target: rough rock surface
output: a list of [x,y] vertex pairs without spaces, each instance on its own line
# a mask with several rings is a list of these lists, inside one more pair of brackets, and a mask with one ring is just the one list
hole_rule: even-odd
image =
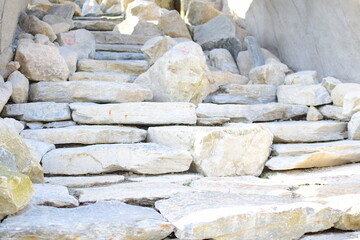
[[108,72],[125,74],[138,75],[145,72],[148,68],[148,64],[147,61],[141,60],[133,60],[129,61],[125,60],[109,60],[107,61],[103,60],[99,60],[85,59],[78,62],[78,71],[89,72]]
[[271,59],[267,61],[265,65],[259,66],[251,69],[249,73],[249,77],[251,82],[254,84],[268,84],[278,86],[284,84],[285,74],[289,71],[287,66],[275,60]]
[[29,81],[22,73],[18,71],[15,71],[11,74],[10,74],[7,81],[11,83],[13,92],[12,93],[11,98],[14,103],[26,103],[28,99],[29,89]]
[[35,184],[33,185],[34,191],[34,195],[30,202],[30,204],[35,205],[41,205],[57,207],[76,207],[80,204],[78,202],[73,196],[69,195],[68,189],[66,187],[58,185],[46,184]]
[[176,10],[172,10],[162,14],[158,22],[158,27],[163,33],[165,35],[176,38],[184,38],[191,39],[191,36],[187,27],[185,23],[178,12]]
[[277,92],[277,97],[279,102],[281,103],[294,104],[314,106],[322,105],[326,104],[331,103],[331,99],[329,93],[325,88],[320,85],[284,85],[278,87]]
[[219,15],[223,13],[214,8],[209,4],[203,1],[198,0],[194,0],[190,2],[190,3],[185,17],[186,21],[192,25],[200,25],[205,23]]
[[230,72],[236,74],[240,74],[240,73],[236,64],[230,52],[226,49],[214,49],[210,51],[209,52],[209,58],[211,66],[215,67],[216,68],[221,71]]
[[[248,50],[244,51],[242,51],[237,55],[236,60],[237,64],[241,74],[246,76],[250,74],[249,73],[252,67],[252,61]],[[266,61],[270,58],[277,60],[278,60],[277,57],[270,52],[266,49],[262,48],[262,52],[265,60]]]
[[142,19],[149,21],[154,21],[159,20],[160,17],[163,11],[156,3],[150,1],[136,0],[127,5],[126,14],[127,17],[136,16]]
[[331,92],[331,99],[334,105],[338,106],[343,107],[343,104],[345,95],[346,95],[352,92],[359,92],[360,90],[360,84],[352,83],[344,83],[342,84],[337,84]]
[[0,81],[0,112],[4,107],[6,103],[7,103],[10,98],[12,94],[12,84],[10,82],[2,83]]
[[315,71],[301,71],[291,74],[287,75],[285,78],[284,84],[287,85],[293,85],[297,84],[302,85],[313,85],[318,83],[317,78],[317,72]]
[[22,15],[19,22],[20,27],[26,32],[32,34],[32,35],[41,34],[48,36],[51,42],[52,42],[57,39],[57,37],[53,31],[50,25],[47,23],[38,19],[37,17],[33,16],[28,16]]
[[113,30],[114,33],[119,34],[135,36],[147,37],[151,37],[163,35],[162,33],[156,24],[152,22],[147,21],[141,18],[134,16],[130,16],[132,17],[127,17],[125,20],[118,24],[117,24]]
[[92,33],[84,29],[78,29],[80,30],[75,30],[59,34],[59,38],[58,40],[60,44],[60,45],[65,46],[69,48],[77,53],[79,59],[90,58],[94,57],[95,51],[95,38]]
[[127,74],[114,73],[108,72],[77,72],[73,74],[69,77],[69,81],[96,81],[115,82],[131,82],[134,78],[136,78],[131,75]]
[[168,51],[177,44],[177,41],[167,36],[159,36],[150,39],[142,46],[141,51],[145,54],[146,58],[151,66],[161,57]]
[[359,112],[355,114],[351,117],[349,124],[348,122],[348,135],[349,139],[356,140],[360,140],[360,112]]
[[43,156],[48,152],[55,149],[55,145],[50,143],[42,142],[34,140],[24,138],[23,140],[28,147],[30,151],[40,164]]
[[101,175],[97,176],[79,176],[47,177],[45,179],[45,183],[47,183],[57,185],[61,185],[65,186],[69,188],[80,188],[91,187],[99,185],[109,185],[123,182],[125,179],[125,177],[121,175]]

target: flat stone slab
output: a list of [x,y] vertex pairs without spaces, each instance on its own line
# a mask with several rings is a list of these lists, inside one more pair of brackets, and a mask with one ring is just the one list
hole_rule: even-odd
[[329,232],[325,233],[307,234],[300,239],[302,240],[355,240],[360,239],[360,231],[358,232]]
[[114,82],[119,83],[128,82],[132,82],[137,77],[132,75],[126,74],[117,73],[105,72],[75,72],[69,77],[69,81],[95,81]]
[[40,163],[42,159],[43,156],[48,152],[55,149],[55,145],[50,143],[28,139],[24,138],[23,140],[28,147],[31,152],[38,161]]
[[75,176],[53,177],[45,177],[45,183],[57,185],[61,185],[65,186],[69,188],[77,188],[90,187],[102,185],[107,185],[119,183],[123,182],[126,178],[122,175],[100,175],[98,176]]
[[80,73],[81,71],[88,72],[106,72],[121,73],[135,75],[139,75],[147,71],[148,67],[148,62],[145,60],[100,60],[84,59],[86,60],[82,60],[78,61],[78,67],[77,69]]
[[57,207],[76,207],[79,205],[78,201],[74,197],[69,194],[68,189],[64,186],[48,184],[34,184],[33,186],[34,190],[34,194],[30,202],[30,204],[37,205],[41,205]]
[[188,194],[197,190],[195,190],[187,186],[182,186],[178,184],[170,183],[144,182],[132,183],[122,183],[103,187],[99,187],[76,189],[72,190],[74,195],[76,195],[81,203],[86,203],[100,201],[110,201],[114,200],[128,203],[151,206],[156,201],[160,199],[164,199],[180,193],[186,193]]
[[148,40],[154,36],[136,35],[129,35],[117,33],[110,31],[91,31],[94,36],[97,44],[114,44],[135,45],[141,45],[145,43]]
[[296,104],[303,105],[316,106],[331,103],[331,99],[329,94],[327,90],[319,84],[317,85],[282,85],[278,87],[277,92],[277,98],[279,103]]
[[341,165],[360,161],[360,141],[354,141],[349,140],[345,141],[341,141],[325,143],[299,144],[277,144],[273,145],[273,156],[266,163],[267,167],[273,170],[286,170],[300,168],[304,168],[321,167]]
[[147,131],[142,129],[131,127],[107,126],[69,126],[71,127],[57,128],[47,129],[25,130],[21,132],[21,136],[25,138],[55,144],[90,144],[113,143],[135,143],[143,141],[146,137]]
[[205,103],[203,104],[199,104],[196,110],[198,117],[205,118],[221,117],[222,118],[229,118],[234,121],[261,122],[277,120],[284,120],[299,116],[305,115],[308,109],[306,106],[275,103],[266,104],[248,105],[222,104],[224,105]]
[[187,124],[195,124],[197,119],[195,111],[195,105],[188,103],[166,103],[145,102],[141,103],[131,103],[111,104],[99,105],[101,104],[81,103],[76,103],[70,104],[73,120],[78,123],[87,124],[128,124],[151,125]]
[[270,239],[278,240],[287,239],[297,239],[308,232],[317,232],[331,228],[340,216],[339,212],[320,204],[308,202],[297,202],[291,199],[271,196],[253,195],[241,195],[225,193],[211,192],[206,193],[179,194],[168,199],[157,201],[155,206],[165,218],[169,220],[176,228],[175,233],[176,237],[183,239]]
[[129,52],[138,53],[142,53],[141,49],[143,45],[133,45],[115,44],[96,44],[96,50],[99,51],[103,51],[122,52]]
[[203,175],[199,174],[192,173],[188,173],[186,174],[169,174],[157,176],[133,176],[133,175],[127,178],[128,181],[135,182],[148,182],[167,183],[174,183],[182,185],[187,185],[191,183],[193,181],[203,178]]
[[103,51],[99,51],[95,53],[95,55],[94,59],[99,60],[146,60],[145,55],[141,53],[122,52],[115,52]]
[[331,119],[341,121],[350,121],[351,116],[345,115],[343,113],[343,109],[344,108],[333,105],[327,105],[323,106],[318,109],[323,116],[329,119]]
[[26,121],[34,121],[47,122],[67,120],[71,120],[71,112],[69,106],[69,104],[65,103],[43,102],[37,103],[12,104],[6,105],[2,113],[2,116],[15,118],[19,120]]
[[60,175],[73,175],[94,174],[119,171],[130,171],[142,174],[161,174],[175,172],[184,172],[188,170],[192,161],[192,158],[189,152],[182,150],[178,150],[156,144],[140,143],[138,144],[114,144],[94,145],[85,147],[56,149],[46,154],[42,160],[44,172],[49,174]]
[[75,20],[73,21],[74,25],[74,29],[85,29],[91,31],[112,31],[116,25],[116,23],[111,21],[99,20],[90,20],[86,21],[80,20]]
[[44,206],[32,206],[16,215],[8,218],[0,225],[0,240],[28,238],[49,239],[75,239],[81,237],[81,239],[123,239],[130,238],[136,240],[157,240],[165,238],[173,231],[173,227],[158,213],[153,209],[129,205],[119,202],[99,202],[94,204],[83,206],[76,208],[68,208],[62,209]]
[[64,82],[43,82],[31,84],[29,93],[31,101],[44,102],[50,101],[55,102],[92,102],[105,103],[114,102],[118,103],[125,102],[140,102],[152,99],[152,93],[150,89],[145,88],[133,83],[124,83],[106,82],[102,81],[98,82],[94,81],[68,81]]
[[313,122],[305,121],[288,121],[284,122],[279,122],[263,123],[274,135],[274,143],[295,143],[318,142],[339,140],[343,140],[347,136],[346,131],[347,125],[345,122],[329,121],[317,121]]

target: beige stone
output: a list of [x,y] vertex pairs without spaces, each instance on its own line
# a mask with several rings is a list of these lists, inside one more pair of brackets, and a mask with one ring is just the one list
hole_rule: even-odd
[[123,21],[115,26],[113,30],[114,33],[119,34],[129,35],[136,36],[138,35],[150,37],[159,36],[163,35],[162,34],[162,33],[156,24],[152,22],[149,22],[139,17],[135,16],[130,16],[132,17],[128,17]]
[[31,16],[21,15],[19,22],[20,27],[26,32],[32,34],[32,35],[41,34],[48,36],[51,42],[52,42],[57,39],[57,37],[49,24],[45,22],[40,20],[36,17],[35,16]]
[[92,187],[100,185],[102,186],[107,185],[115,184],[123,182],[125,179],[125,177],[121,175],[101,175],[97,176],[71,176],[51,177],[47,177],[45,178],[45,182],[49,184],[61,185],[65,186],[69,188],[75,188]]
[[108,60],[110,61],[101,60],[83,59],[85,60],[80,60],[78,63],[78,71],[89,72],[109,72],[127,74],[134,75],[138,75],[148,70],[148,65],[147,61],[141,60]]
[[307,114],[306,120],[309,121],[318,121],[323,119],[324,118],[323,116],[318,109],[312,106],[310,106]]
[[113,44],[111,45],[118,44],[133,45],[138,44],[142,45],[143,44],[148,40],[154,36],[142,35],[134,35],[120,34],[115,32],[101,31],[92,31],[93,36],[95,37],[96,43],[97,44]]
[[69,77],[69,81],[94,81],[115,82],[120,83],[127,82],[131,82],[135,77],[131,75],[127,74],[116,73],[108,72],[75,72]]
[[249,79],[245,76],[228,72],[220,71],[211,71],[208,75],[209,81],[214,85],[216,90],[219,86],[230,84],[247,84],[249,81]]
[[360,91],[360,84],[352,83],[340,83],[342,84],[337,84],[335,88],[331,91],[331,99],[334,105],[341,107],[343,107],[343,102],[345,95],[351,92],[358,91]]
[[348,138],[354,140],[360,140],[360,112],[356,112],[351,118],[349,123],[348,124]]
[[287,85],[297,85],[295,84],[304,85],[311,85],[318,84],[317,76],[317,72],[315,71],[300,71],[295,73],[287,75],[285,78],[284,84]]
[[163,33],[165,35],[175,38],[186,38],[191,39],[191,36],[187,27],[185,23],[178,12],[175,10],[174,10],[163,13],[159,19],[158,23],[158,27]]
[[128,181],[135,182],[139,182],[166,183],[173,183],[181,185],[185,185],[187,186],[192,182],[199,179],[203,178],[203,175],[196,173],[186,173],[180,174],[182,173],[178,174],[168,174],[156,176],[150,176],[132,175],[127,178]]
[[10,98],[12,94],[12,84],[10,82],[2,83],[0,81],[0,111],[2,110]]
[[177,41],[167,36],[159,36],[150,39],[142,46],[141,51],[145,54],[146,58],[151,66],[161,57],[168,51],[177,44]]
[[285,74],[289,71],[287,66],[286,65],[276,61],[272,62],[255,68],[250,69],[249,75],[250,81],[254,84],[268,84],[278,86],[284,84]]
[[223,13],[214,8],[210,5],[203,1],[197,0],[192,0],[190,4],[186,13],[185,20],[192,25],[200,25],[205,23],[217,16]]
[[326,105],[318,108],[318,109],[323,116],[330,119],[341,121],[350,121],[351,116],[345,115],[343,113],[343,109],[344,108],[333,105]]
[[329,94],[327,90],[323,87],[318,84],[316,85],[287,85],[279,86],[277,90],[277,94],[278,102],[282,103],[315,106],[331,103],[331,99]]
[[13,92],[11,96],[12,101],[15,103],[26,103],[28,99],[29,89],[29,81],[23,74],[18,71],[14,71],[8,78],[8,83],[9,81],[12,85]]
[[81,59],[91,58],[94,56],[95,52],[95,46],[96,44],[94,35],[91,32],[84,29],[77,29],[79,30],[74,30],[67,32],[62,33],[58,35],[59,37],[58,41],[61,46],[64,46],[69,48],[74,51],[78,54],[78,58]]
[[323,78],[322,83],[321,81],[322,86],[326,88],[331,95],[332,90],[337,86],[337,85],[343,83],[340,80],[333,77],[325,77],[327,78]]
[[344,95],[343,102],[343,109],[342,114],[349,116],[350,116],[359,111],[360,111],[360,90],[358,91],[351,91],[348,93]]
[[226,49],[214,49],[209,52],[209,58],[211,66],[212,66],[221,71],[229,72],[235,74],[240,74],[240,73],[236,64],[230,52]]
[[80,20],[75,20],[74,23],[74,28],[77,29],[85,29],[91,31],[112,31],[116,25],[116,23],[111,21],[99,20],[90,20],[86,21]]
[[160,17],[163,12],[163,10],[155,3],[148,1],[138,0],[136,0],[128,4],[126,11],[126,16],[128,17],[135,16],[143,19],[147,21],[155,21],[159,20]]

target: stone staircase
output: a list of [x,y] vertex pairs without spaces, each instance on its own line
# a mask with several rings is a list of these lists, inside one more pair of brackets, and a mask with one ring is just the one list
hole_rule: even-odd
[[[149,37],[116,34],[111,31],[120,18],[81,17],[74,19],[74,29],[84,29],[92,31],[96,39],[96,51],[94,59],[83,59],[78,62],[77,71],[70,76],[68,81],[31,83],[29,103],[6,105],[2,115],[26,122],[27,128],[20,133],[38,151],[45,175],[45,184],[35,184],[35,194],[30,206],[17,216],[7,218],[0,226],[0,239],[16,239],[34,232],[40,233],[50,239],[54,236],[63,240],[70,236],[80,236],[75,239],[209,239],[327,239],[331,236],[341,236],[333,239],[347,239],[360,233],[325,232],[314,235],[304,233],[316,233],[332,228],[343,230],[360,230],[359,210],[360,164],[352,163],[359,161],[360,154],[359,141],[347,140],[347,122],[329,118],[323,121],[306,121],[304,116],[308,113],[308,106],[276,102],[276,89],[266,85],[246,85],[234,84],[222,86],[219,91],[209,96],[205,103],[196,104],[177,102],[150,102],[153,93],[148,89],[133,83],[137,76],[147,71],[149,65],[140,49]],[[268,162],[269,148],[273,143],[271,156]],[[267,168],[263,171],[265,160]]]

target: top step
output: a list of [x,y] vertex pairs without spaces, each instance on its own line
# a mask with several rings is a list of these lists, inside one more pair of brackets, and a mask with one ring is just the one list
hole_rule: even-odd
[[111,31],[92,31],[92,32],[95,37],[97,45],[98,44],[115,44],[136,45],[142,45],[148,40],[152,38],[153,36],[133,35],[129,35],[116,33]]
[[112,31],[117,24],[118,23],[112,22],[114,21],[98,20],[74,20],[74,29],[84,29],[92,31]]

